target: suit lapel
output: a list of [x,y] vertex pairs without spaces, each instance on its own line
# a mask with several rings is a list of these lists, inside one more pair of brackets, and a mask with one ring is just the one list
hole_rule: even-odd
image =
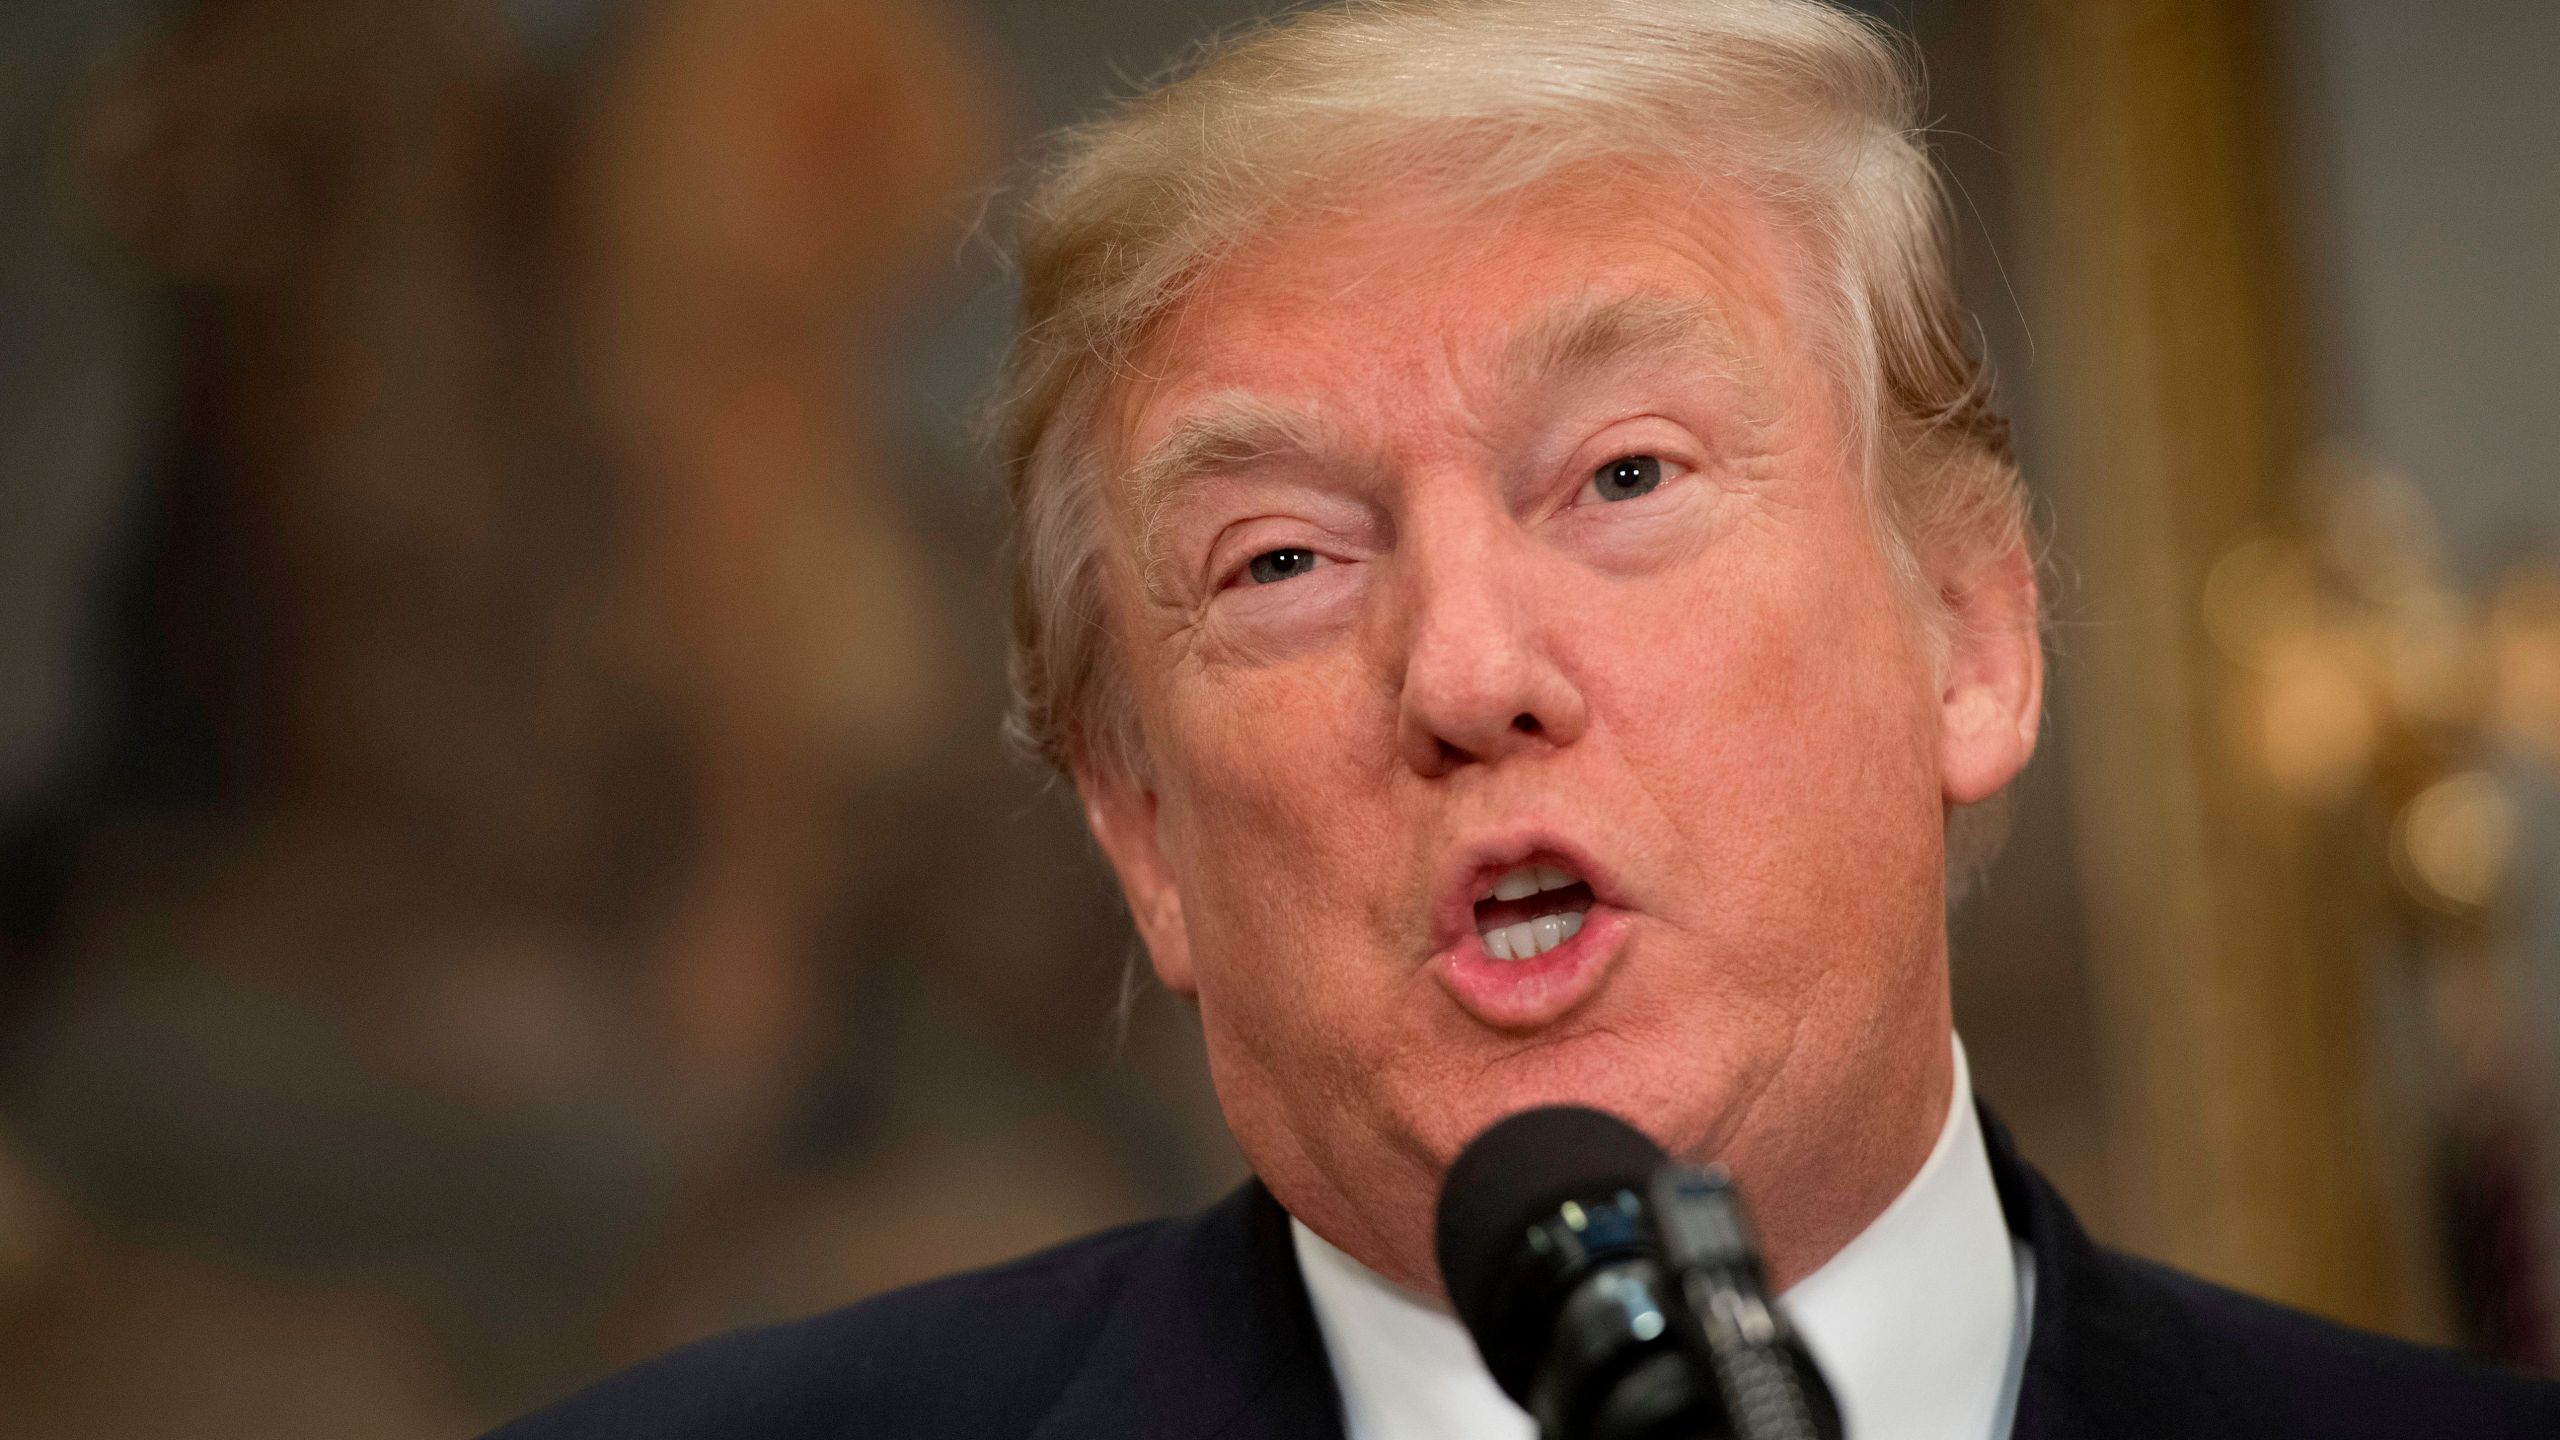
[[2160,1436],[2205,1437],[2251,1435],[2263,1402],[2232,1383],[2228,1362],[2214,1354],[2157,1284],[2148,1282],[2135,1265],[2096,1246],[2048,1182],[2020,1159],[2005,1128],[1984,1108],[1981,1117],[1999,1194],[2012,1233],[2027,1241],[2035,1261],[2035,1289],[2029,1346],[2011,1440],[2156,1440]]
[[1133,1273],[1104,1316],[1084,1363],[1033,1435],[1037,1440],[1343,1440],[1339,1398],[1291,1245],[1286,1214],[1258,1181],[1250,1181],[1220,1204],[1187,1221],[1169,1226],[1132,1265]]
[[1987,1107],[1977,1106],[2000,1200],[2012,1234],[2027,1242],[2036,1268],[2028,1349],[2010,1440],[2095,1440],[2101,1434],[2068,1383],[2077,1360],[2067,1312],[2080,1287],[2081,1250],[2091,1245],[2054,1191],[2018,1155],[2008,1132]]

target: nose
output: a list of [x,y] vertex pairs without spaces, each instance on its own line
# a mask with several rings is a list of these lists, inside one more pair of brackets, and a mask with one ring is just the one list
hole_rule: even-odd
[[1557,601],[1535,582],[1539,558],[1508,516],[1449,522],[1405,546],[1406,641],[1400,694],[1399,747],[1406,765],[1427,779],[1448,775],[1470,765],[1492,765],[1514,755],[1570,745],[1588,724],[1586,701],[1543,638],[1562,633],[1565,619],[1550,612]]

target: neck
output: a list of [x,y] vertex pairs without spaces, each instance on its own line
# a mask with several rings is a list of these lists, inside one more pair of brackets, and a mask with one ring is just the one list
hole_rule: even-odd
[[1741,1139],[1720,1159],[1733,1171],[1759,1230],[1772,1289],[1782,1293],[1827,1263],[1883,1213],[1917,1176],[1940,1140],[1953,1102],[1957,1075],[1952,1026],[1944,1026],[1926,1049],[1918,1049],[1877,1088],[1866,1114],[1828,1124],[1789,1126],[1790,1133]]
[[[1760,1096],[1753,1110],[1765,1114],[1835,1113],[1854,1104],[1858,1119],[1826,1125],[1790,1124],[1781,1134],[1767,1135],[1745,1122],[1730,1141],[1692,1159],[1719,1161],[1730,1168],[1754,1217],[1773,1293],[1783,1293],[1819,1269],[1877,1220],[1918,1175],[1945,1131],[1959,1076],[1952,1026],[1941,1025],[1929,1043],[1904,1046],[1908,1059],[1886,1068],[1871,1067],[1857,1100],[1830,1097],[1829,1106],[1810,1104],[1778,1083]],[[1300,1175],[1333,1173],[1302,1150],[1291,1149],[1263,1171],[1265,1182],[1301,1222],[1369,1270],[1438,1308],[1447,1308],[1433,1244],[1434,1207],[1427,1202],[1396,1213],[1404,1233],[1388,1234],[1371,1227],[1377,1213],[1336,1203],[1351,1186],[1291,1186]],[[1418,1161],[1407,1174],[1374,1177],[1369,1192],[1436,1195],[1443,1175]]]

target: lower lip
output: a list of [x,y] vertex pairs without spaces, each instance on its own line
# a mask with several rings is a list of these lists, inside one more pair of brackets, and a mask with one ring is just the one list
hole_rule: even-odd
[[1439,979],[1463,1009],[1483,1024],[1506,1031],[1534,1030],[1557,1022],[1585,1004],[1604,982],[1622,945],[1630,918],[1623,912],[1595,904],[1577,933],[1555,948],[1524,960],[1500,961],[1487,954],[1478,935],[1469,934],[1460,945],[1438,956],[1433,964]]

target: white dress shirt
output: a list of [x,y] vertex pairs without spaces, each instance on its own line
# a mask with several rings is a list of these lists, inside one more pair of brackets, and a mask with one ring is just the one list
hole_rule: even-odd
[[[1885,1211],[1827,1263],[1780,1297],[1842,1405],[1848,1440],[2004,1440],[2009,1434],[2024,1360],[2033,1285],[2031,1255],[2007,1233],[1973,1099],[1961,1041],[1954,1044],[1954,1086],[1948,1115],[1928,1160]],[[1460,1321],[1388,1281],[1292,1220],[1293,1243],[1343,1401],[1348,1440],[1534,1440],[1535,1423],[1492,1381]]]

